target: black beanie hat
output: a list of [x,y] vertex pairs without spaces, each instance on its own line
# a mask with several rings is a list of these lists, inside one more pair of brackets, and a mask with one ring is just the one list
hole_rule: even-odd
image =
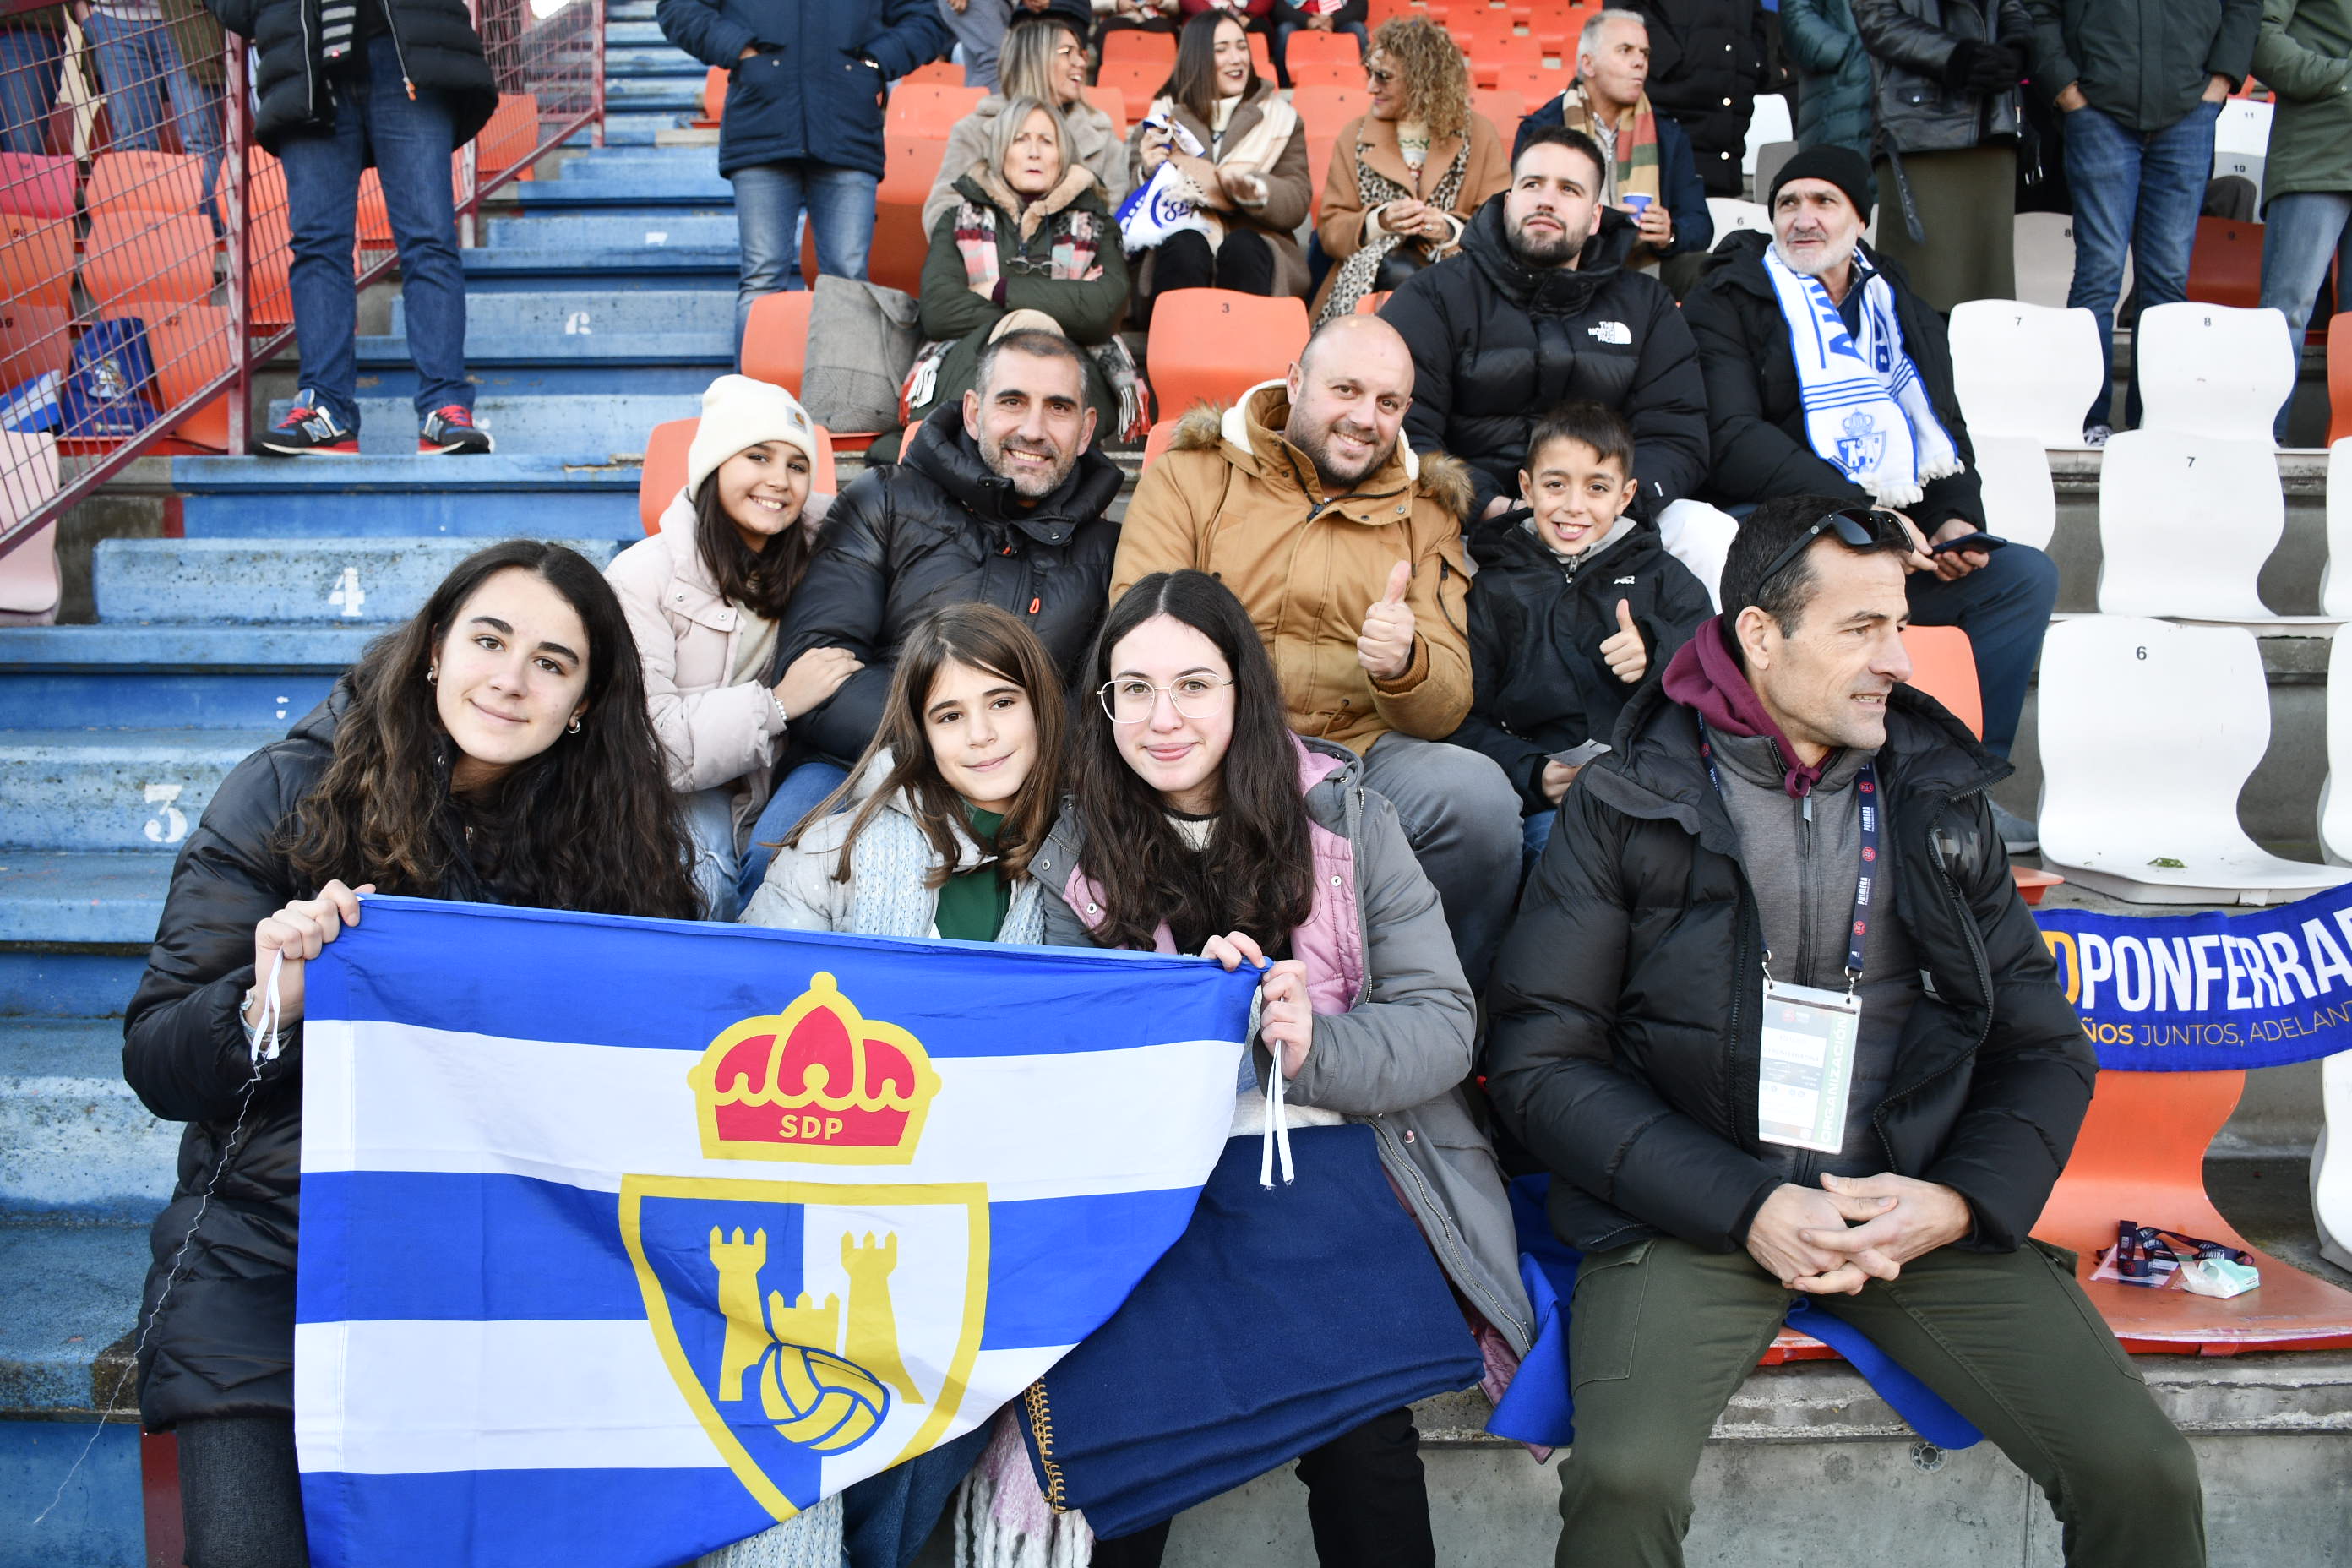
[[1866,220],[1872,209],[1872,177],[1869,165],[1860,153],[1842,145],[1820,144],[1795,153],[1775,174],[1767,198],[1767,208],[1776,205],[1778,194],[1788,184],[1798,179],[1816,179],[1830,183],[1846,194],[1858,214]]

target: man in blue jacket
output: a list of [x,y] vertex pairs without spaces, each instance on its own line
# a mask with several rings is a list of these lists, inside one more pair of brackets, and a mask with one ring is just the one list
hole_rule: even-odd
[[1608,157],[1602,199],[1635,215],[1637,235],[1629,260],[1636,269],[1658,273],[1679,299],[1714,238],[1713,222],[1688,136],[1673,120],[1655,112],[1644,90],[1651,61],[1646,18],[1631,10],[1608,9],[1595,13],[1580,32],[1574,83],[1523,119],[1514,143],[1514,163],[1538,126],[1563,124],[1593,138]]
[[950,41],[932,0],[658,0],[656,21],[667,39],[709,65],[726,68],[731,74],[721,131],[719,172],[733,184],[741,239],[737,328],[739,342],[753,300],[783,288],[793,264],[798,218],[807,213],[822,272],[863,280],[874,228],[877,189],[885,166],[883,106],[886,85],[946,52]]

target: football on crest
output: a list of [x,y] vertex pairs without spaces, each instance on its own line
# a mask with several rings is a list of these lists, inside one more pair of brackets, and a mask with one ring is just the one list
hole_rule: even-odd
[[763,1411],[786,1439],[819,1453],[837,1453],[855,1447],[871,1434],[886,1414],[890,1397],[887,1388],[856,1364],[826,1350],[773,1342],[763,1356],[757,1374]]

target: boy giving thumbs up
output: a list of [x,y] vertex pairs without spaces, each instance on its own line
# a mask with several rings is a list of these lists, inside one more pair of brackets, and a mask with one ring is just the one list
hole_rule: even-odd
[[1479,568],[1468,597],[1473,707],[1452,741],[1482,751],[1501,765],[1522,796],[1527,865],[1548,840],[1556,808],[1583,765],[1607,745],[1628,698],[1713,611],[1707,590],[1664,547],[1655,526],[1623,515],[1633,493],[1632,436],[1620,416],[1601,405],[1573,402],[1541,420],[1531,435],[1517,508],[1477,527],[1468,543]]

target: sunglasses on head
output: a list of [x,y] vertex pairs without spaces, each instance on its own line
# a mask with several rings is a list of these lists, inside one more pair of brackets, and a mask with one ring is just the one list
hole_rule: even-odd
[[1790,565],[1824,532],[1833,532],[1843,544],[1861,552],[1890,545],[1907,551],[1913,547],[1899,518],[1883,510],[1856,507],[1824,514],[1773,558],[1758,580],[1759,588]]

